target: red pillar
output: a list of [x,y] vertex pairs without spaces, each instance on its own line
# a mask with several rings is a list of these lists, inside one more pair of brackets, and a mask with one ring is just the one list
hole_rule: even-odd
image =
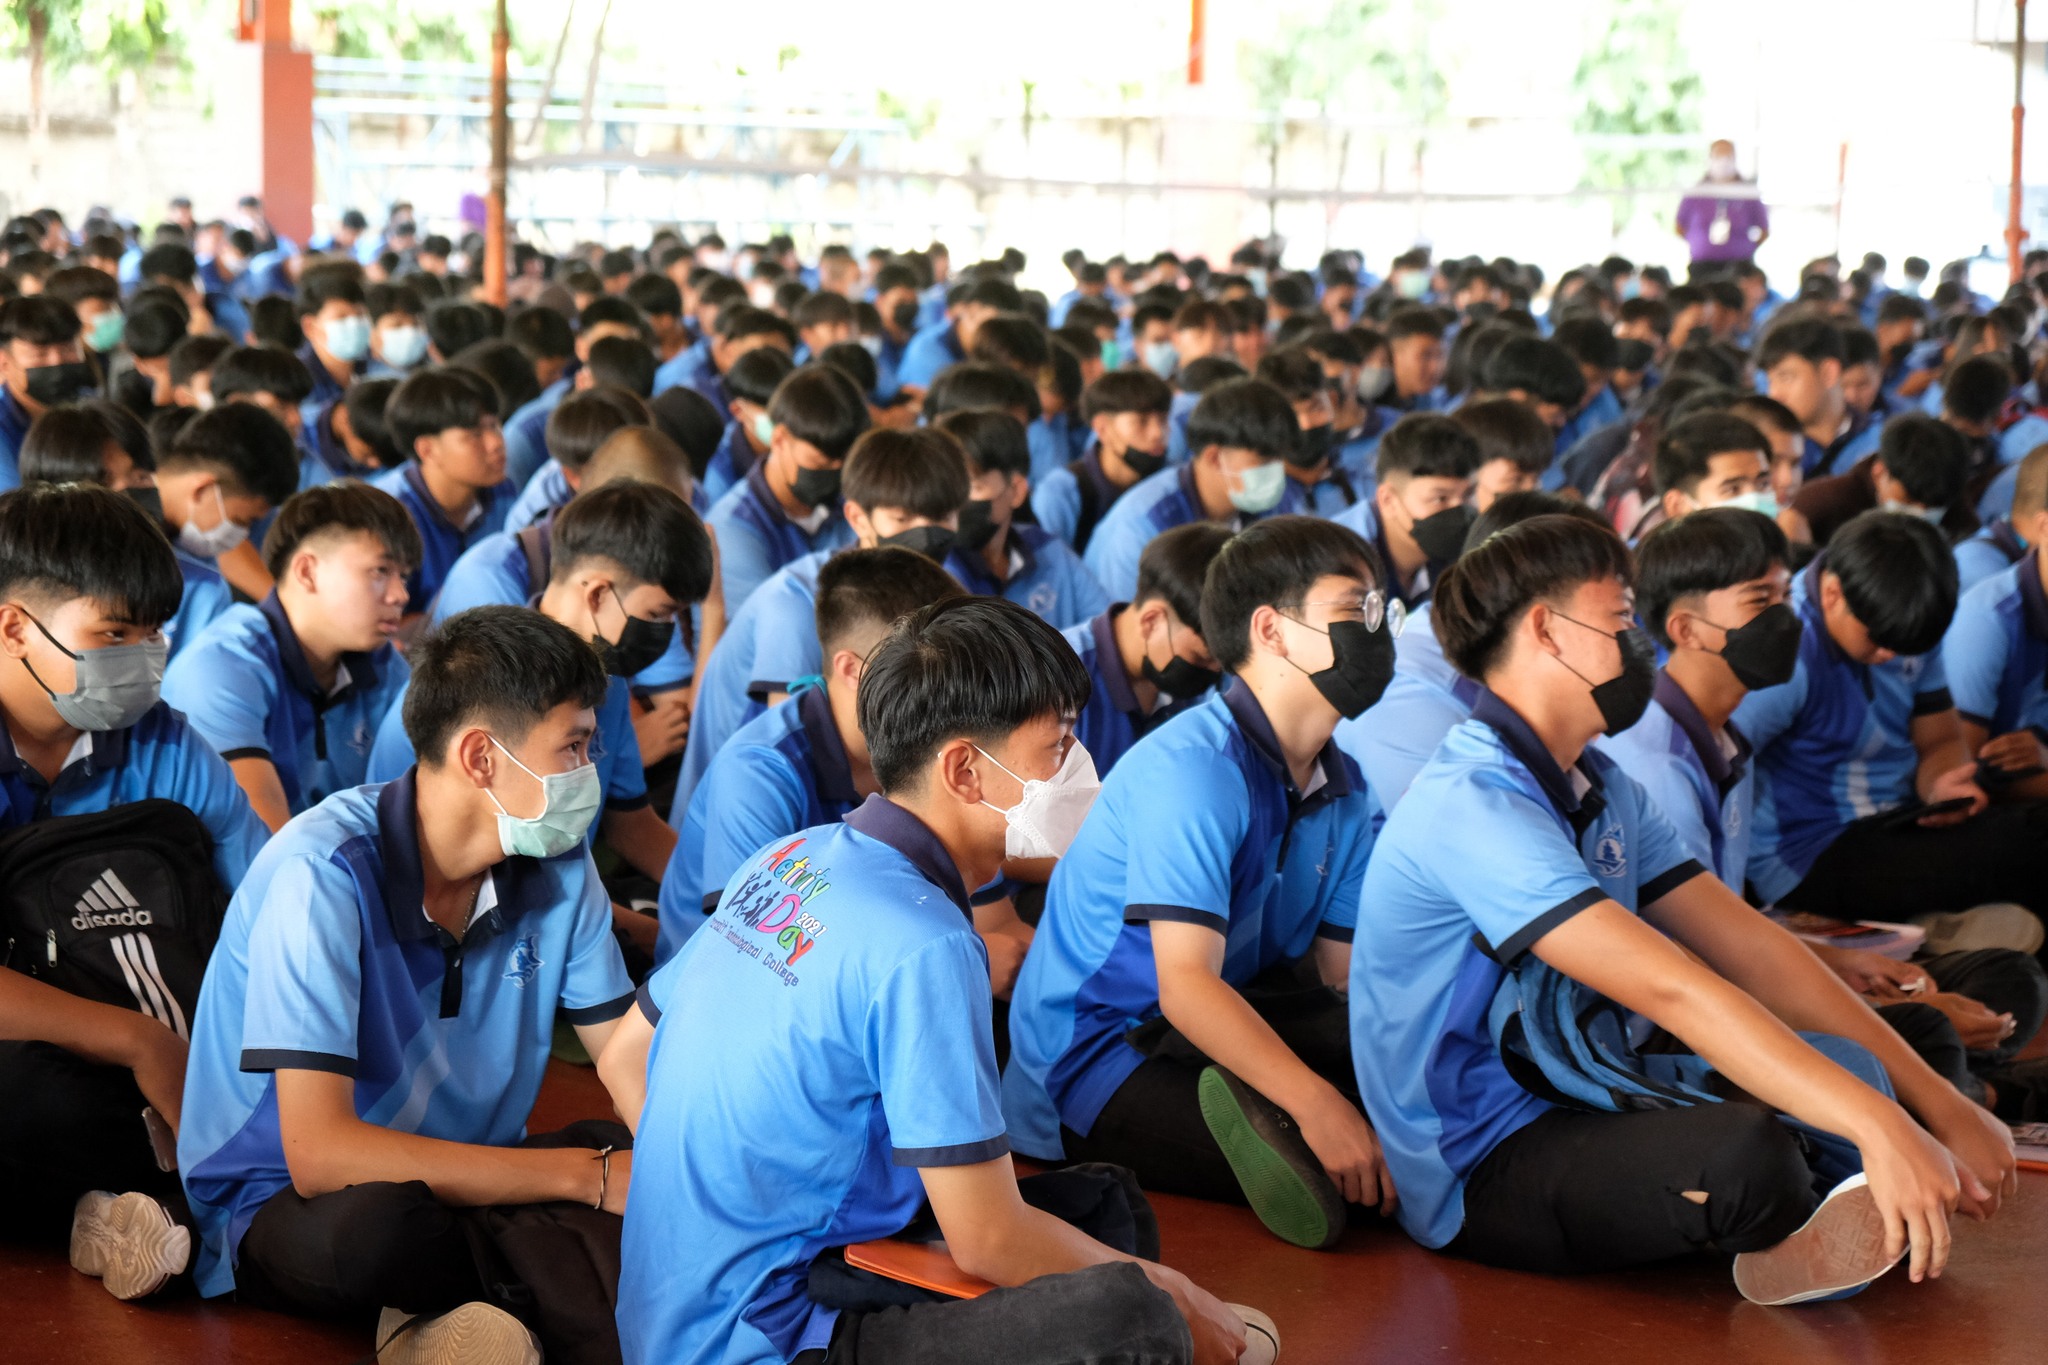
[[255,190],[263,199],[266,217],[279,232],[304,244],[314,231],[313,64],[311,54],[293,49],[290,0],[240,0],[237,38],[254,47],[258,121],[254,133],[259,183]]

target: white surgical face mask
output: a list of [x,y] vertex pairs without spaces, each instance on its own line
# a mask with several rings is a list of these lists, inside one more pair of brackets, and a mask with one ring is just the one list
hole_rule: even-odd
[[1072,742],[1058,772],[1050,780],[1022,779],[976,745],[976,751],[1022,785],[1023,793],[1017,804],[1004,810],[984,800],[981,804],[1006,816],[1005,855],[1011,858],[1060,858],[1067,852],[1101,789],[1093,762],[1085,747],[1077,739]]
[[339,360],[350,363],[362,360],[369,353],[370,325],[367,318],[357,315],[351,315],[325,323],[325,331],[328,352]]
[[1708,163],[1708,174],[1710,178],[1719,181],[1728,181],[1736,178],[1737,168],[1735,159],[1731,156],[1712,156]]
[[1946,515],[1946,507],[1924,507],[1898,500],[1885,500],[1882,504],[1882,509],[1886,511],[1916,516],[1938,527]]
[[498,805],[497,825],[501,849],[506,856],[555,857],[577,846],[584,838],[602,803],[603,795],[595,764],[588,761],[565,772],[541,776],[526,767],[493,736],[491,742],[515,765],[542,784],[544,804],[540,813],[530,818],[513,817],[493,793],[486,789],[494,805]]
[[202,529],[189,517],[178,529],[179,546],[190,554],[203,558],[214,559],[237,548],[248,539],[248,528],[231,520],[228,516],[219,483],[212,486],[221,519],[212,528]]
[[1356,385],[1356,392],[1359,399],[1368,404],[1374,403],[1385,393],[1393,378],[1390,366],[1366,365],[1359,369]]
[[428,347],[428,338],[421,328],[409,326],[387,328],[383,336],[382,357],[385,363],[392,368],[402,370],[410,369],[425,358]]
[[1284,498],[1286,477],[1283,463],[1278,460],[1270,460],[1240,471],[1238,486],[1230,491],[1229,500],[1238,511],[1255,516],[1271,511]]

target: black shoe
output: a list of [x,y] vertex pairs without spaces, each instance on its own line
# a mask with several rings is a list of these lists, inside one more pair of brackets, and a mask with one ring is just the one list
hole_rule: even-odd
[[1310,1249],[1327,1249],[1341,1237],[1347,1220],[1345,1200],[1289,1115],[1225,1069],[1211,1065],[1199,1077],[1199,1101],[1206,1124],[1236,1176],[1252,1208],[1268,1229],[1285,1241]]

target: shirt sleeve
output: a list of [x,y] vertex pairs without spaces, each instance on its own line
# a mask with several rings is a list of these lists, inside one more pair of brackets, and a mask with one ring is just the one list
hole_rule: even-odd
[[263,903],[254,909],[248,947],[248,970],[240,1065],[243,1071],[317,1070],[353,1077],[357,1064],[361,977],[361,917],[352,880],[343,870],[320,858],[305,856],[285,860],[262,889]]
[[1051,622],[1056,629],[1065,629],[1092,619],[1108,609],[1111,602],[1106,592],[1088,568],[1060,542],[1051,542],[1046,548],[1046,553],[1056,555],[1060,561],[1058,571],[1064,581],[1058,620]]
[[1577,848],[1555,815],[1532,794],[1477,774],[1459,788],[1455,808],[1447,805],[1426,828],[1427,847],[1408,849],[1406,861],[1413,874],[1433,883],[1465,913],[1501,961],[1516,959],[1541,937],[1582,910],[1609,898],[1586,868]]
[[388,709],[374,742],[366,770],[366,782],[381,783],[397,779],[415,762],[414,749],[403,725],[403,692]]
[[269,830],[254,812],[230,767],[196,731],[187,727],[178,746],[170,798],[191,810],[205,825],[214,842],[215,872],[230,892],[239,887],[253,859],[269,838]]
[[772,562],[769,549],[754,530],[735,517],[723,517],[715,520],[721,579],[729,619],[772,574],[777,566]]
[[703,800],[693,800],[689,818],[703,820],[703,853],[692,879],[697,888],[697,904],[687,908],[698,913],[709,898],[719,895],[747,859],[771,841],[805,827],[806,806],[800,777],[778,751],[754,745],[729,746],[716,757],[702,780]]
[[912,953],[880,982],[865,1018],[863,1049],[887,1119],[895,1165],[913,1167],[961,1166],[991,1160],[1008,1152],[994,1057],[986,953],[979,940],[965,930],[931,941]]
[[[1622,786],[1631,788],[1626,797],[1635,809],[1630,833],[1635,845],[1633,857],[1638,874],[1638,911],[1713,866],[1710,845],[1706,854],[1696,853],[1681,836],[1659,806],[1628,774],[1617,769],[1608,774],[1608,800],[1618,802],[1623,799]],[[1685,803],[1696,807],[1696,799],[1687,799]]]
[[1032,492],[1030,504],[1040,526],[1070,548],[1073,544],[1079,519],[1080,505],[1078,487],[1073,475],[1063,467],[1051,472]]
[[629,688],[622,679],[611,679],[599,716],[599,737],[607,752],[608,774],[605,795],[606,809],[619,810],[636,809],[647,804],[646,784],[636,733],[632,724],[632,700]]
[[580,885],[576,890],[575,917],[561,997],[562,1016],[573,1025],[599,1023],[620,1017],[632,1003],[634,991],[612,928],[611,906],[594,863],[586,851],[581,862]]
[[272,748],[267,726],[276,698],[276,676],[214,632],[195,640],[166,668],[161,695],[171,706],[185,714],[189,723],[224,758],[269,755]]
[[1760,755],[1793,725],[1803,707],[1810,682],[1807,660],[1803,656],[1798,663],[1793,678],[1786,683],[1749,693],[1739,705],[1732,718]]
[[1134,518],[1114,518],[1106,514],[1090,539],[1085,562],[1099,584],[1115,600],[1129,601],[1135,594],[1139,561],[1142,554],[1144,523]]
[[1957,710],[1964,718],[1990,729],[1996,729],[2002,683],[2010,649],[2010,641],[1995,607],[1996,595],[1974,591],[1965,596],[1942,645],[1941,657]]
[[1316,936],[1346,943],[1352,941],[1360,911],[1360,901],[1365,873],[1376,835],[1369,808],[1370,800],[1361,789],[1350,801],[1337,823],[1337,840],[1325,885],[1325,908]]
[[1952,705],[1948,677],[1944,665],[1942,649],[1937,648],[1919,657],[1923,665],[1914,681],[1915,706],[1913,711],[1916,716],[1947,709]]
[[1196,923],[1227,935],[1232,899],[1232,862],[1249,828],[1248,799],[1242,774],[1219,753],[1189,748],[1164,750],[1165,762],[1153,757],[1159,751],[1132,750],[1118,766],[1140,764],[1127,790],[1145,793],[1141,800],[1148,805],[1160,794],[1173,793],[1175,799],[1161,807],[1157,828],[1128,831],[1123,917],[1130,922],[1165,920]]
[[750,677],[734,679],[742,692],[755,681],[787,683],[822,671],[822,651],[815,629],[813,603],[785,580],[766,589],[773,595],[761,603],[762,613],[753,636],[754,658]]

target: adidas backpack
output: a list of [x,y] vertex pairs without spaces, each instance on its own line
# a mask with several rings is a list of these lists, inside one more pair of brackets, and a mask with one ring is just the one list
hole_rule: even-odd
[[212,866],[213,839],[190,809],[168,800],[148,799],[89,814],[44,819],[0,834],[0,942],[6,947],[5,965],[79,997],[144,1012],[187,1039],[207,961],[220,933],[228,898]]

